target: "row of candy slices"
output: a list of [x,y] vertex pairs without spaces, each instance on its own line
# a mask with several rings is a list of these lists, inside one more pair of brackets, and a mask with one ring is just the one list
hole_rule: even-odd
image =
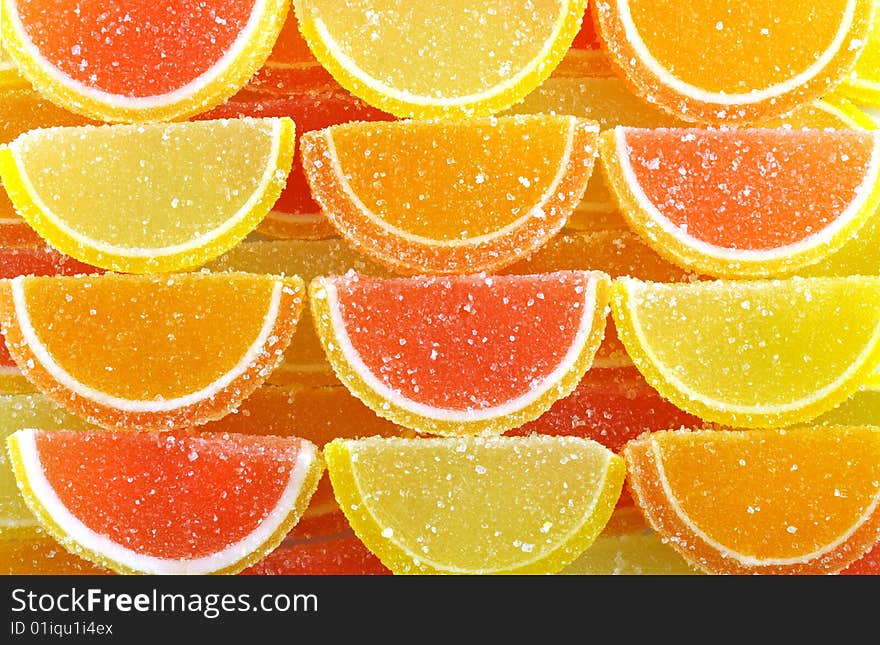
[[[348,123],[308,132],[301,137],[302,164],[313,195],[337,231],[355,248],[393,271],[408,274],[470,273],[503,269],[546,245],[567,223],[587,189],[599,145],[604,175],[629,226],[667,259],[697,273],[727,278],[772,277],[795,273],[863,250],[874,227],[880,201],[880,131],[772,129],[725,130],[616,128],[600,136],[594,121],[542,114],[447,122]],[[281,196],[294,157],[294,122],[287,117],[243,118],[180,124],[32,129],[0,149],[0,175],[17,212],[51,245],[81,261],[110,270],[132,273],[170,272],[200,266],[236,245],[266,217]]]
[[626,478],[639,510],[654,529],[690,566],[708,573],[838,573],[850,566],[869,567],[880,532],[880,429],[875,427],[828,426],[770,430],[672,430],[646,433],[624,444],[620,456],[588,438],[535,435],[510,437],[335,439],[320,452],[303,438],[231,434],[147,433],[21,429],[6,440],[17,484],[46,532],[75,554],[122,573],[236,573],[256,563],[277,546],[302,513],[326,461],[334,492],[359,539],[394,573],[558,573],[587,551],[608,523]]
[[[282,33],[272,75],[290,76],[292,80],[256,86],[276,90],[273,94],[242,92],[231,98],[229,102],[201,115],[202,119],[241,116],[291,116],[303,132],[346,121],[384,119],[393,117],[368,106],[328,79],[314,73],[317,63],[309,57],[307,45],[298,40],[295,22]],[[598,121],[603,129],[619,125],[643,127],[685,127],[686,123],[658,110],[631,92],[625,84],[602,66],[585,66],[582,61],[569,70],[570,77],[548,79],[508,113],[545,113],[568,114]],[[335,229],[327,222],[310,196],[299,161],[295,160],[293,171],[281,198],[259,228],[262,233],[275,237],[317,237],[335,234]],[[33,91],[12,83],[13,90],[0,93],[0,111],[4,116],[0,129],[0,142],[6,143],[22,132],[39,127],[85,124],[85,119],[55,106]],[[871,120],[843,99],[826,97],[830,100],[802,106],[786,117],[762,122],[763,127],[873,128]],[[594,227],[597,219],[606,219],[614,209],[600,173],[594,173],[584,200],[567,223],[574,227]],[[599,51],[579,49],[571,55],[594,57]],[[590,46],[588,30],[580,46]],[[3,209],[11,214],[11,205]]]
[[[306,86],[324,85],[334,82],[329,72],[318,62],[301,33],[295,12],[290,12],[266,63],[247,85],[247,89],[255,93],[288,94]],[[584,13],[580,30],[573,40],[570,50],[551,74],[551,78],[567,77],[578,78],[602,76],[611,77],[615,69],[611,61],[603,50],[592,13],[589,9]],[[880,81],[878,59],[880,55],[880,30],[873,29],[852,73],[836,89],[837,93],[860,104],[880,106]],[[527,97],[532,97],[537,93],[533,90]],[[880,21],[875,11],[875,24]],[[545,80],[536,90],[546,86]]]
[[[867,384],[880,361],[880,278],[871,276],[750,281],[647,282],[627,277],[611,279],[602,272],[575,270],[521,275],[378,278],[353,273],[315,278],[310,283],[310,312],[321,346],[339,380],[377,414],[421,433],[448,435],[504,432],[536,418],[573,390],[591,366],[604,337],[609,304],[618,337],[636,367],[654,388],[680,408],[707,421],[733,427],[781,427],[810,421],[842,403]],[[0,320],[9,352],[26,380],[59,404],[101,427],[145,430],[195,426],[222,417],[242,403],[282,362],[304,308],[302,279],[258,274],[198,272],[158,276],[112,274],[57,277],[22,276],[0,281]]]
[[[699,419],[682,412],[663,399],[631,370],[596,370],[587,375],[569,397],[559,401],[540,418],[507,434],[524,435],[533,433],[591,438],[616,451],[628,440],[644,432],[676,427],[700,426]],[[303,387],[289,388],[264,386],[247,398],[235,412],[201,427],[202,432],[286,436],[295,433],[320,447],[333,439],[375,435],[407,437],[414,433],[376,415],[342,387]],[[57,407],[39,394],[0,396],[0,435],[4,437],[22,428],[37,427],[46,429],[97,430],[78,417]],[[318,486],[309,506],[290,535],[293,540],[321,539],[345,530],[347,525],[340,513],[326,476]],[[18,494],[11,471],[5,468],[0,473],[0,524],[6,537],[31,538],[37,522]],[[643,521],[633,523],[632,501],[627,493],[617,501],[620,511],[606,531],[619,532],[637,530],[644,526]],[[829,416],[822,423],[841,423]]]
[[[177,119],[203,112],[238,91],[269,58],[269,67],[250,85],[262,89],[304,78],[314,82],[326,77],[315,58],[336,80],[369,103],[404,117],[427,118],[487,115],[505,109],[525,97],[558,67],[572,44],[600,46],[614,70],[647,99],[687,120],[716,124],[760,121],[789,111],[823,95],[836,86],[853,88],[857,97],[871,99],[873,42],[868,36],[875,13],[873,0],[836,0],[823,3],[822,11],[805,12],[798,2],[697,4],[681,2],[659,8],[643,0],[596,1],[582,27],[586,0],[558,0],[535,7],[485,6],[473,12],[457,3],[442,2],[403,10],[388,0],[340,4],[326,0],[297,0],[292,13],[286,0],[204,3],[185,9],[186,19],[176,21],[148,6],[124,13],[112,6],[90,11],[46,7],[45,1],[4,0],[1,32],[15,63],[32,83],[58,104],[103,121],[140,121]],[[96,38],[96,22],[121,24],[113,39]],[[866,49],[868,53],[852,80],[846,81]],[[684,23],[690,26],[687,36],[673,37]],[[586,55],[561,66],[577,68]],[[699,53],[679,43],[699,43]],[[747,61],[739,63],[741,51],[750,51]],[[593,30],[601,36],[590,44]],[[418,45],[420,56],[409,55]]]

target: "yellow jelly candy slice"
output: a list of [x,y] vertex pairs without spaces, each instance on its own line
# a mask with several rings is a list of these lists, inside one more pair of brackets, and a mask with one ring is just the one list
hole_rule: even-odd
[[811,420],[836,406],[857,391],[880,360],[880,277],[855,276],[843,278],[796,278],[768,281],[709,281],[690,284],[661,284],[620,277],[613,285],[612,310],[617,332],[632,360],[653,387],[679,407],[706,420],[733,427],[782,427]]
[[294,7],[302,32],[316,57],[345,88],[374,106],[401,117],[421,118],[485,116],[504,109],[520,100],[550,75],[569,49],[580,27],[587,0],[546,0],[540,3],[512,3],[501,0],[445,0],[403,3],[398,0],[352,0],[342,3],[332,0],[295,0]]
[[0,176],[18,212],[55,248],[90,265],[127,273],[168,272],[201,265],[235,245],[256,227],[280,195],[291,168],[295,143],[293,122],[288,118],[239,119],[173,124],[40,129],[22,135],[0,151]]
[[843,95],[857,102],[880,107],[880,6],[875,1],[875,11],[871,31],[868,37],[867,42],[856,64],[852,74],[845,79],[837,89]]
[[[85,125],[88,121],[81,116],[67,111],[53,104],[31,88],[26,83],[22,86],[14,84],[7,89],[0,90],[0,112],[3,116],[0,120],[0,143],[9,143],[21,134],[32,129],[55,126],[70,126]],[[46,243],[17,213],[5,190],[0,187],[0,246],[42,246]],[[0,85],[3,85],[3,72],[0,70]]]
[[555,573],[567,565],[594,541],[608,520],[622,488],[624,473],[622,459],[596,442],[582,438],[532,435],[528,437],[475,437],[444,439],[369,438],[360,440],[336,440],[326,445],[324,453],[334,491],[357,536],[393,571],[399,574],[454,574]]
[[0,86],[7,88],[27,87],[28,83],[20,75],[14,62],[0,45]]
[[838,406],[817,418],[814,423],[818,425],[834,426],[839,425],[863,425],[880,426],[880,390],[869,383]]

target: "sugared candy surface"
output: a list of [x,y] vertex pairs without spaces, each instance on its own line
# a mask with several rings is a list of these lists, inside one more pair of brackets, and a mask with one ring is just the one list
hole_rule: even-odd
[[496,276],[476,275],[428,278],[379,279],[353,274],[315,279],[310,286],[310,304],[321,342],[340,380],[378,414],[419,432],[446,435],[500,433],[537,417],[557,400],[572,391],[589,367],[604,334],[609,280],[600,272],[573,271],[521,276]]
[[880,4],[874,0],[534,0],[521,3],[497,0],[209,0],[129,1],[0,0],[0,440],[0,550],[0,574],[137,573],[283,575],[473,574],[663,575],[705,573],[876,575],[880,569],[880,129]]
[[452,438],[336,440],[324,448],[333,489],[356,534],[395,573],[556,573],[595,540],[607,522],[621,490],[624,473],[622,459],[594,441],[572,437],[534,436],[528,437],[470,437]]
[[278,363],[294,332],[302,307],[302,280],[244,273],[192,273],[162,277],[110,274],[95,276],[47,277],[22,276],[0,283],[0,314],[8,348],[25,377],[52,400],[98,426],[137,430],[186,428],[224,416],[259,386]]
[[73,553],[122,573],[234,573],[258,560],[279,543],[301,515],[323,471],[323,462],[315,445],[303,439],[224,434],[156,433],[58,430],[53,432],[25,429],[8,437],[7,443],[16,479],[27,503],[45,530]]
[[694,566],[713,574],[790,573],[809,574],[836,573],[866,554],[880,538],[880,475],[880,428],[836,426],[775,430],[724,431],[720,430],[662,432],[645,435],[624,446],[629,486],[651,526]]

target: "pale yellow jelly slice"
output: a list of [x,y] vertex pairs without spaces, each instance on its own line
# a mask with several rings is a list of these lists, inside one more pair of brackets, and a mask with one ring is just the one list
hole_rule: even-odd
[[0,86],[7,87],[14,87],[27,86],[27,82],[21,77],[14,63],[14,62],[1,45],[0,47]]
[[858,102],[873,106],[880,106],[880,13],[875,2],[875,11],[873,25],[866,44],[856,64],[852,74],[838,87],[840,93]]
[[563,568],[593,542],[608,520],[621,490],[624,473],[621,459],[597,443],[585,439],[533,435],[529,437],[465,437],[454,439],[367,439],[330,442],[324,450],[335,494],[359,538],[395,573],[553,573]]
[[544,82],[524,99],[506,112],[510,114],[537,114],[542,113],[578,116],[597,121],[603,131],[624,124],[634,127],[681,127],[685,122],[664,112],[638,96],[617,76],[595,76],[591,77],[553,77]]
[[856,392],[877,364],[880,339],[880,277],[848,277],[754,281],[709,281],[690,284],[661,284],[621,278],[613,285],[612,308],[618,334],[634,363],[656,389],[678,406],[707,420],[735,427],[779,427],[808,421],[831,409]]
[[0,155],[0,174],[14,204],[28,222],[56,248],[82,261],[111,270],[136,273],[172,271],[202,264],[236,244],[258,224],[278,197],[293,161],[293,122],[288,119],[241,119],[187,123],[45,129],[32,131],[17,138]]
[[837,407],[817,418],[815,424],[820,425],[832,426],[839,425],[861,425],[880,426],[880,389],[867,387],[857,392]]
[[511,3],[504,0],[440,0],[436,2],[401,2],[397,0],[352,0],[344,3],[333,0],[295,0],[294,7],[303,34],[316,57],[344,87],[373,105],[402,117],[426,118],[488,115],[510,106],[547,78],[566,54],[580,26],[587,0],[543,0],[537,3]]

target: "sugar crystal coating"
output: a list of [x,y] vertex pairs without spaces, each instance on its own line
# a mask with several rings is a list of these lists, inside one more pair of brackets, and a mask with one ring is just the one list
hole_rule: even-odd
[[[208,268],[213,271],[241,271],[279,275],[297,275],[308,281],[323,275],[344,274],[351,271],[366,275],[381,276],[390,275],[386,269],[353,250],[339,239],[309,241],[287,240],[243,242],[210,264]],[[316,333],[309,308],[304,308],[301,320],[280,365],[269,376],[269,382],[280,385],[304,385],[311,386],[340,385],[327,359]]]
[[8,348],[27,379],[54,401],[102,428],[171,429],[196,425],[224,416],[266,380],[292,337],[302,306],[302,282],[297,278],[279,278],[244,273],[226,274],[191,273],[160,277],[113,274],[70,277],[22,277],[0,283],[0,313]]
[[430,278],[379,279],[352,274],[314,280],[310,287],[310,306],[324,348],[341,381],[378,413],[417,431],[438,434],[497,433],[520,425],[544,412],[555,400],[569,393],[588,369],[605,330],[607,276],[597,272],[560,272],[525,276],[493,276],[477,275]]
[[799,278],[759,281],[706,281],[689,284],[660,284],[619,277],[613,286],[612,311],[618,333],[631,358],[650,383],[676,405],[704,419],[735,427],[779,427],[808,422],[841,403],[858,389],[880,360],[880,280],[876,277],[856,276],[844,278]]
[[576,437],[470,437],[439,439],[369,439],[331,442],[324,450],[333,487],[356,533],[395,573],[554,573],[563,567],[593,542],[608,520],[623,483],[622,459],[594,442]]
[[314,197],[341,235],[360,251],[397,272],[408,274],[448,274],[495,270],[513,262],[543,245],[561,229],[581,198],[592,173],[596,151],[597,128],[593,122],[566,116],[533,115],[451,121],[412,121],[338,125],[302,136],[303,165]]
[[880,428],[838,426],[772,430],[724,431],[719,430],[659,432],[631,441],[624,449],[630,488],[653,528],[691,563],[710,573],[751,573],[804,574],[835,573],[864,555],[880,537]]
[[818,5],[810,0],[789,0],[774,3],[713,0],[698,2],[675,0],[661,4],[648,0],[596,0],[591,4],[605,49],[615,66],[641,96],[684,120],[713,125],[753,123],[786,113],[829,92],[849,74],[866,42],[873,10],[873,0],[829,0]]
[[580,26],[587,0],[549,0],[539,3],[513,4],[499,0],[476,2],[465,0],[441,0],[437,2],[403,2],[399,0],[295,0],[294,7],[302,32],[316,57],[343,86],[373,105],[402,117],[423,118],[484,116],[511,106],[547,78],[566,53]]
[[287,0],[171,0],[159,3],[66,2],[62,0],[4,0],[3,42],[22,74],[42,92],[70,110],[104,121],[137,122],[178,119],[204,111],[236,93],[265,61],[281,29],[289,7]]
[[294,123],[288,118],[239,119],[176,124],[123,125],[92,127],[39,129],[22,135],[0,151],[0,173],[16,208],[28,222],[57,248],[81,260],[112,270],[131,273],[169,272],[201,265],[236,244],[257,225],[277,200],[291,168],[294,151]]
[[730,278],[780,277],[819,262],[839,250],[876,215],[880,199],[880,134],[856,130],[744,129],[737,130],[647,129],[620,127],[603,134],[600,146],[603,169],[624,217],[649,245],[672,261],[704,274]]
[[21,430],[7,440],[18,485],[45,530],[73,552],[122,573],[204,573],[237,572],[275,547],[297,520],[313,491],[324,465],[313,444],[297,438],[259,437],[225,434],[154,433]]

